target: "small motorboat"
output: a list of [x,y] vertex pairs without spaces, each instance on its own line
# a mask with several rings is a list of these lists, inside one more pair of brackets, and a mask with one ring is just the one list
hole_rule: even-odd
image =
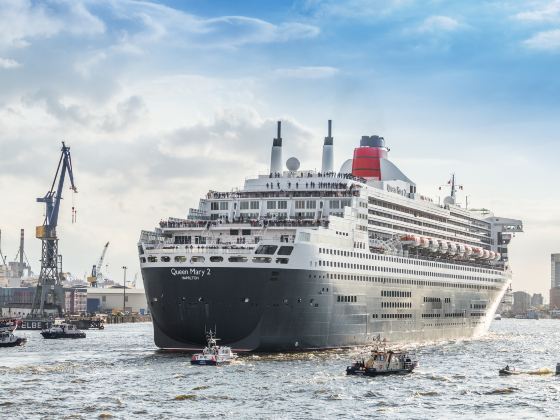
[[10,347],[21,346],[26,343],[27,339],[27,338],[15,336],[11,331],[1,331],[0,334],[0,347]]
[[5,318],[0,318],[0,332],[9,331],[7,332],[12,332],[17,328],[18,320],[14,318],[7,318],[3,317]]
[[230,347],[217,345],[218,338],[216,338],[214,334],[211,330],[206,334],[207,346],[203,349],[202,353],[197,353],[192,355],[191,362],[192,365],[209,365],[213,366],[227,364],[237,358],[237,354],[233,353]]
[[499,370],[499,375],[501,376],[505,376],[518,375],[522,373],[523,372],[518,371],[514,368],[510,368],[509,365],[505,365],[507,366]]
[[389,351],[373,350],[369,358],[366,360],[357,361],[346,368],[347,375],[354,375],[373,376],[395,374],[407,374],[412,372],[417,367],[418,363],[417,361],[412,359],[410,355],[403,351]]
[[496,314],[495,313],[494,320],[501,320],[502,318],[501,314]]
[[46,339],[59,339],[68,338],[73,339],[82,338],[86,338],[86,334],[82,331],[78,329],[75,325],[66,323],[57,323],[50,328],[41,330],[41,335]]

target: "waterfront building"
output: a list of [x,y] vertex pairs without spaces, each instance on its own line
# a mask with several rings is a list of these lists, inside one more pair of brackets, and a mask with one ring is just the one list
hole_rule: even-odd
[[531,296],[529,293],[522,291],[518,291],[513,293],[513,306],[512,311],[515,315],[522,314],[526,314],[530,308],[531,302]]
[[65,290],[65,308],[66,312],[73,314],[85,314],[87,310],[87,288],[72,288]]
[[551,254],[551,278],[550,301],[550,305],[549,305],[551,309],[560,309],[560,253]]
[[124,293],[122,286],[113,288],[87,288],[87,313],[100,312],[105,313],[114,311],[122,311],[123,307],[123,300],[124,298],[126,312],[144,314],[148,313],[147,308],[148,307],[144,290],[136,288],[126,288],[126,293]]
[[531,300],[531,306],[534,307],[538,307],[543,305],[544,303],[544,298],[542,294],[540,293],[536,294],[536,293],[532,295]]

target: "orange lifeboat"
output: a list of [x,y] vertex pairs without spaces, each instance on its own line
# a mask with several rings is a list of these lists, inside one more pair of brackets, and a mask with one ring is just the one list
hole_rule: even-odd
[[420,246],[423,248],[428,248],[430,244],[429,239],[425,237],[421,237],[420,240]]
[[492,251],[489,251],[489,257],[487,257],[491,260],[494,260],[496,255],[496,252]]
[[420,238],[417,236],[409,234],[405,235],[401,235],[400,239],[404,246],[405,245],[416,247],[420,245]]
[[482,248],[478,247],[473,247],[473,256],[476,258],[483,258],[484,252],[484,251]]
[[471,246],[467,245],[464,246],[465,250],[465,256],[468,257],[472,255],[473,253],[473,248]]
[[501,254],[496,252],[495,258],[494,259],[495,261],[499,261],[501,258]]

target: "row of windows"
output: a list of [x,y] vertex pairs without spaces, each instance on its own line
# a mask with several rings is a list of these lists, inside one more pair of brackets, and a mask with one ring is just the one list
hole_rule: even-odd
[[381,292],[381,296],[384,297],[411,297],[413,292],[409,291],[387,290],[386,290],[382,290]]
[[[381,221],[386,221],[390,227],[391,223],[395,227],[411,233],[415,233],[422,235],[432,236],[451,241],[457,240],[459,234],[467,239],[465,241],[470,244],[478,244],[479,240],[486,243],[490,243],[489,232],[475,228],[467,228],[467,231],[463,230],[458,230],[442,225],[438,225],[427,223],[420,219],[410,219],[406,217],[402,217],[380,211],[373,210],[369,209],[368,214],[372,216],[382,217]],[[419,228],[413,228],[409,226],[393,224],[396,222],[402,222],[417,226]],[[427,228],[436,231],[437,233],[424,230]],[[376,224],[374,219],[370,219],[372,223],[369,224]]]
[[[271,263],[273,258],[269,257],[255,257],[251,259],[253,263]],[[237,263],[242,262],[247,262],[249,258],[242,256],[232,256],[228,258],[228,262],[233,262]],[[158,258],[155,256],[148,256],[147,258],[143,257],[140,258],[141,263],[145,263],[147,262],[154,263],[158,262]],[[193,256],[189,259],[191,263],[201,263],[205,262],[206,257],[202,256]],[[216,263],[225,261],[223,260],[225,259],[221,256],[211,256],[208,261]],[[174,256],[174,262],[180,263],[184,263],[188,260],[186,256]],[[280,257],[275,259],[276,264],[288,264],[289,260],[288,258],[282,258]],[[171,262],[171,258],[167,256],[160,257],[160,261],[166,263]],[[280,253],[277,255],[281,255]]]
[[456,318],[465,317],[466,314],[463,312],[459,312],[455,313],[445,313],[445,317],[451,317]]
[[388,319],[407,318],[411,318],[413,317],[412,314],[383,314],[382,313],[381,318]]
[[426,303],[435,303],[433,302],[441,303],[441,298],[431,297],[424,297],[423,301]]
[[220,202],[211,202],[211,207],[210,205],[211,210],[228,210],[229,206],[229,202],[227,201],[222,201]]
[[381,305],[382,308],[412,308],[412,303],[410,302],[382,302]]
[[486,304],[472,304],[470,305],[471,309],[486,309]]
[[437,313],[439,314],[422,314],[422,318],[437,318],[441,317],[441,314]]
[[[319,253],[322,254],[334,255],[371,260],[385,261],[388,262],[404,263],[412,265],[436,268],[449,269],[457,271],[465,271],[474,272],[482,274],[491,274],[496,275],[502,273],[497,270],[484,269],[455,264],[447,264],[410,258],[387,256],[378,254],[358,252],[327,248],[319,248]],[[346,236],[349,234],[336,231],[336,234]]]
[[283,201],[267,201],[267,209],[287,209],[287,201],[281,200]]
[[247,209],[255,210],[259,209],[259,201],[241,201],[240,204],[240,209],[243,210],[249,210]]
[[357,302],[357,296],[344,296],[338,295],[337,298],[337,302],[349,302],[353,303]]
[[[410,279],[399,279],[380,277],[374,277],[350,274],[330,273],[325,273],[326,277],[331,279],[360,281],[377,283],[390,284],[416,285],[419,286],[442,287],[482,290],[498,290],[501,288],[495,286],[474,284],[453,283],[445,282],[439,282]],[[310,279],[312,276],[310,273],[309,275]]]
[[414,275],[463,280],[501,282],[501,278],[487,278],[483,277],[454,274],[422,271],[419,270],[403,269],[391,267],[375,266],[336,261],[329,261],[319,260],[317,264],[321,267],[345,268],[363,270],[373,271],[387,273],[393,273]]
[[317,201],[315,200],[296,200],[295,203],[295,208],[298,209],[315,209],[316,207]]
[[450,216],[457,218],[464,222],[453,221],[430,213],[417,210],[409,207],[403,206],[378,199],[369,196],[368,203],[370,204],[413,215],[415,217],[421,217],[435,221],[439,223],[450,223],[469,228],[472,226],[476,226],[488,230],[491,225],[487,222],[472,218],[458,213],[450,212]]

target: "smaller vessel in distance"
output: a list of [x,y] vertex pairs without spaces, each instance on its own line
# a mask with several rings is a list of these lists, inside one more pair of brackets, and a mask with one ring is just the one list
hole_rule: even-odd
[[505,367],[499,370],[499,375],[501,376],[505,376],[518,375],[522,373],[514,368],[510,368],[509,364],[508,366],[507,364]]
[[411,373],[417,366],[418,362],[405,352],[401,351],[387,351],[373,350],[370,357],[367,361],[361,360],[354,363],[346,368],[347,375],[354,375],[373,376],[393,374],[404,374]]
[[66,323],[59,323],[61,324],[56,324],[50,328],[41,330],[41,335],[46,339],[50,339],[69,338],[73,339],[82,338],[86,338],[86,334],[82,331],[78,329],[75,325]]
[[15,336],[12,332],[13,331],[0,331],[0,347],[11,347],[20,346],[26,343],[27,339],[22,337]]
[[17,326],[18,322],[18,320],[14,318],[0,318],[0,331],[2,332],[6,331],[11,332],[15,330]]
[[202,353],[193,354],[191,360],[191,364],[196,365],[208,365],[215,366],[229,363],[237,357],[237,354],[232,352],[231,347],[217,345],[218,337],[217,339],[211,329],[206,335],[207,343],[206,347],[203,349]]
[[501,314],[497,313],[499,314],[495,314],[494,319],[495,320],[501,320],[502,318]]

